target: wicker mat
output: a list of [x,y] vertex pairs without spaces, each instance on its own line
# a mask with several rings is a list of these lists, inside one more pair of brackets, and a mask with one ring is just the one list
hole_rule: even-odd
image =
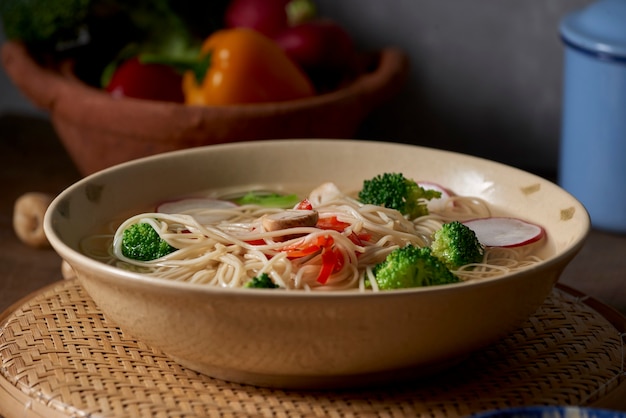
[[461,364],[432,378],[399,387],[333,392],[302,392],[260,388],[224,382],[201,375],[180,366],[158,351],[127,336],[107,320],[75,280],[66,280],[55,284],[23,302],[0,318],[0,414],[10,417],[122,416],[127,417],[227,417],[249,416],[270,417],[456,417],[490,409],[534,404],[559,405],[602,406],[605,399],[626,399],[624,363],[624,318],[614,311],[594,305],[571,289],[560,287],[554,290],[543,306],[517,331],[486,349],[474,354]]

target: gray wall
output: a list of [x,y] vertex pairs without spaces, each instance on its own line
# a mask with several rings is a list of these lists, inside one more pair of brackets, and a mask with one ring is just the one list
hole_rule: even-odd
[[[411,77],[403,93],[387,106],[375,112],[359,133],[359,137],[411,143],[464,152],[496,160],[547,175],[555,173],[558,157],[561,95],[562,49],[558,34],[558,23],[565,14],[589,4],[589,0],[317,0],[321,14],[334,18],[348,28],[360,48],[373,49],[390,45],[402,47],[408,54],[412,62]],[[0,71],[0,112],[37,112],[16,90]]]

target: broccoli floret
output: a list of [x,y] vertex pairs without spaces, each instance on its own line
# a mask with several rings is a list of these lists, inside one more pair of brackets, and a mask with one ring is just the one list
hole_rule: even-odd
[[389,254],[384,261],[375,266],[373,271],[379,290],[388,290],[456,283],[460,280],[436,257],[431,254],[430,248],[426,247],[419,247],[410,244],[406,246],[396,249]]
[[245,288],[261,288],[272,289],[280,287],[272,281],[270,277],[267,273],[263,273],[258,276],[253,278],[244,285]]
[[414,180],[408,179],[401,173],[385,173],[368,180],[364,180],[362,189],[358,195],[359,200],[363,203],[376,205],[397,210],[412,219],[429,214],[426,203],[430,199],[441,197],[441,192],[433,190],[427,190],[418,185]]
[[454,270],[466,264],[482,262],[484,254],[484,247],[479,241],[474,231],[459,221],[455,221],[445,224],[433,234],[433,240],[431,244],[431,248],[432,254],[440,259],[450,269]]
[[134,260],[147,261],[153,260],[164,256],[178,250],[169,244],[159,236],[158,232],[149,223],[138,223],[131,225],[123,231],[121,249],[124,256]]
[[284,195],[276,193],[271,193],[255,191],[251,191],[240,197],[234,200],[234,202],[240,205],[252,204],[266,207],[279,208],[291,208],[301,201],[297,194]]

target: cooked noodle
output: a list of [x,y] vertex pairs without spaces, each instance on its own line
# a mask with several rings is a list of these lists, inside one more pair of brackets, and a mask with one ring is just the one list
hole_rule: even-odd
[[[241,287],[252,278],[266,272],[281,288],[310,290],[367,289],[378,290],[371,270],[392,251],[409,243],[419,246],[430,246],[432,234],[446,222],[491,216],[491,211],[486,201],[473,197],[453,196],[429,215],[410,221],[395,210],[373,205],[364,204],[332,187],[328,194],[328,184],[314,191],[309,197],[320,220],[335,219],[346,227],[341,231],[311,227],[297,227],[266,232],[261,220],[263,216],[282,211],[253,205],[234,206],[230,208],[191,210],[180,214],[144,213],[127,218],[112,234],[94,235],[83,241],[83,250],[88,256],[119,267],[166,279],[223,287]],[[474,280],[504,274],[539,262],[538,258],[521,249],[486,248],[484,262],[466,266],[453,272],[463,280]],[[150,223],[163,239],[178,250],[153,261],[137,261],[124,256],[121,249],[122,233],[129,225],[140,222]],[[334,252],[342,259],[341,268],[335,268],[324,284],[318,281],[323,262],[323,251],[317,251],[305,256],[292,257],[293,252],[308,248],[320,242],[331,243]]]

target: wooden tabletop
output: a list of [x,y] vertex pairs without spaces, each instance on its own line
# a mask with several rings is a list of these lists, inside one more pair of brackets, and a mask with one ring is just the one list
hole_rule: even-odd
[[[61,279],[61,258],[51,249],[34,249],[22,243],[15,234],[12,226],[13,206],[17,198],[25,193],[34,191],[56,194],[79,179],[80,175],[62,146],[49,122],[42,117],[19,115],[0,115],[0,181],[2,193],[0,193],[0,312],[5,311],[13,304],[44,286]],[[626,236],[593,230],[584,247],[563,273],[561,282],[626,314]]]

